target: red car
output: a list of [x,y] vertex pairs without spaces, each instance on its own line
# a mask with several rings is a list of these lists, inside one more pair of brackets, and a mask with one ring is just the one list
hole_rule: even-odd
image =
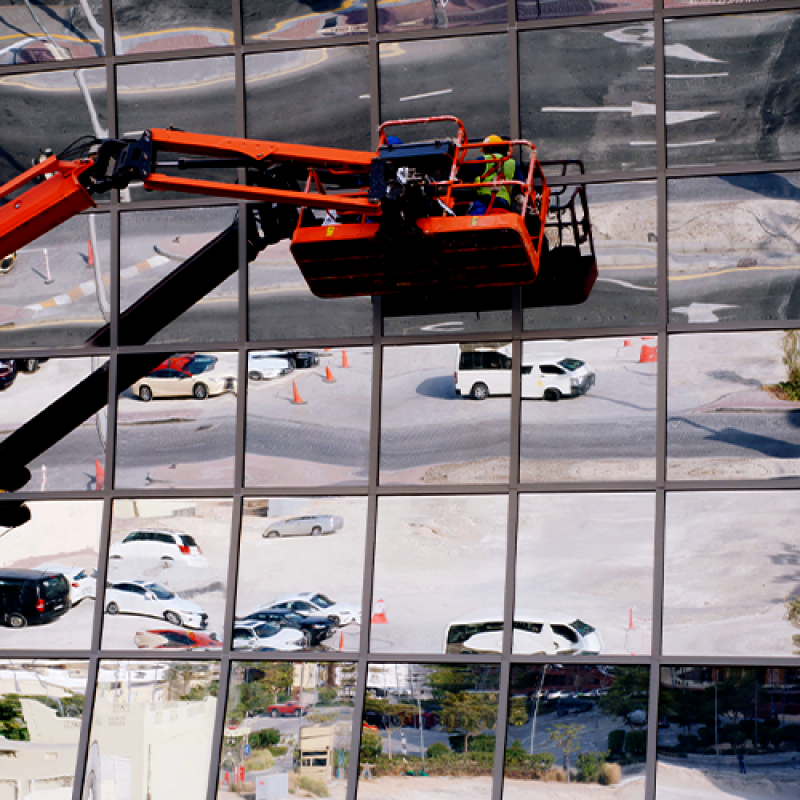
[[307,706],[304,706],[299,703],[290,700],[283,703],[278,703],[271,705],[266,709],[266,713],[273,717],[282,716],[295,716],[299,717],[307,712]]
[[217,649],[222,647],[222,643],[212,636],[204,633],[185,630],[167,629],[157,629],[153,630],[138,631],[135,635],[135,642],[138,648],[171,649],[193,649],[197,648],[210,649]]

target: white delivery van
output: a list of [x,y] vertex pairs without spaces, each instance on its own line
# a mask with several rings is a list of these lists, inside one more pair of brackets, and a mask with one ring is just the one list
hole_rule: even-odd
[[[521,370],[521,398],[526,399],[543,399],[554,402],[563,397],[575,396],[586,393],[595,383],[595,374],[588,364],[576,358],[557,356],[536,356],[525,358]],[[497,346],[478,344],[459,345],[455,376],[455,390],[457,395],[468,395],[474,399],[482,400],[491,395],[510,395],[512,371],[510,345]]]

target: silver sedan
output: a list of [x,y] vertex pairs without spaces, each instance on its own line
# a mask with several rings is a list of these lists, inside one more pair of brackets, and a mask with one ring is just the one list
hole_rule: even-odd
[[342,528],[343,524],[342,517],[334,515],[307,515],[272,521],[262,535],[266,538],[276,538],[284,536],[301,535],[309,535],[313,536],[332,533]]

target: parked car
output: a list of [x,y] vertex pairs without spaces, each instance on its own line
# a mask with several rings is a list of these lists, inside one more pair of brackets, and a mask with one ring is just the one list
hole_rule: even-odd
[[45,363],[50,359],[47,358],[19,358],[14,360],[17,368],[18,372],[33,373],[37,372],[41,365]]
[[18,370],[15,360],[0,360],[0,390],[6,389],[12,385],[16,379]]
[[193,649],[197,648],[208,649],[217,649],[222,647],[222,643],[215,638],[214,634],[209,635],[204,633],[184,630],[166,629],[149,630],[139,631],[135,634],[134,639],[137,647],[153,649]]
[[299,717],[307,713],[308,707],[292,700],[281,703],[276,703],[268,706],[265,713],[272,717],[285,716],[292,716]]
[[79,567],[50,563],[39,565],[38,569],[59,573],[65,576],[69,584],[70,603],[73,607],[86,597],[94,599],[96,595],[96,587],[97,569],[89,567]]
[[282,354],[276,356],[274,351],[253,351],[248,354],[247,370],[249,379],[255,381],[274,379],[293,372],[294,368],[289,359]]
[[144,529],[131,532],[121,541],[111,545],[109,551],[109,559],[143,559],[159,561],[167,565],[176,561],[194,567],[207,567],[208,563],[194,537],[185,533],[163,529]]
[[148,402],[154,398],[193,397],[198,400],[236,390],[236,377],[214,372],[213,366],[202,360],[191,359],[181,368],[161,366],[133,384],[130,388],[141,401]]
[[319,644],[334,634],[336,627],[330,619],[324,616],[302,616],[294,611],[284,608],[270,608],[254,611],[241,621],[245,623],[266,622],[281,628],[288,627],[296,629],[305,633],[309,645],[314,646]]
[[45,623],[50,622],[66,613],[71,608],[69,583],[63,574],[55,571],[36,569],[1,569],[0,574],[0,619],[4,625],[14,628],[21,628],[31,624]]
[[[555,402],[562,397],[578,396],[585,393],[595,384],[595,372],[584,362],[575,358],[560,356],[525,357],[521,369],[521,395],[523,399],[543,399]],[[492,395],[511,395],[512,362],[509,348],[478,344],[466,344],[459,347],[455,375],[455,394],[468,396],[481,401]]]
[[556,701],[556,712],[558,716],[566,716],[572,714],[577,714],[591,711],[595,705],[589,700],[576,698],[562,697]]
[[293,651],[304,649],[306,640],[303,632],[292,628],[283,628],[263,622],[241,622],[234,625],[232,638],[233,644],[233,649]]
[[261,608],[283,608],[291,610],[303,616],[313,616],[324,615],[337,626],[344,626],[354,622],[360,624],[361,614],[360,610],[348,605],[337,603],[320,593],[313,593],[307,592],[291,595],[284,595],[279,597],[272,603],[266,605]]
[[312,368],[320,364],[320,356],[312,351],[298,351],[286,351],[290,358],[290,362],[295,369],[305,369]]
[[137,580],[112,583],[106,588],[105,599],[105,612],[114,616],[119,613],[150,616],[162,618],[171,624],[187,628],[204,629],[208,623],[208,616],[200,606],[175,594],[169,590],[155,583]]
[[262,535],[266,538],[275,538],[283,536],[302,535],[316,535],[332,533],[343,528],[343,517],[334,515],[306,515],[272,521]]
[[[598,632],[590,625],[578,619],[552,618],[522,609],[516,609],[513,625],[512,653],[525,655],[544,654],[548,655],[567,654],[571,655],[598,654],[603,651],[603,642]],[[465,616],[450,623],[445,630],[444,653],[502,653],[503,619],[502,609],[490,609]]]
[[191,353],[185,354],[175,354],[169,357],[156,368],[159,369],[174,369],[185,370],[188,365],[192,365],[192,370],[193,374],[201,374],[210,370],[215,366],[218,361],[217,357],[211,355]]

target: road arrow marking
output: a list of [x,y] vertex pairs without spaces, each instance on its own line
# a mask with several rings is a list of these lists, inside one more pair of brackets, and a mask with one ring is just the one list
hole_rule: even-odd
[[[632,100],[631,106],[571,107],[542,107],[542,112],[557,113],[627,113],[634,117],[647,116],[655,116],[656,112],[655,104],[644,103]],[[701,119],[719,114],[719,111],[666,111],[666,124],[669,125]]]
[[689,307],[677,307],[672,309],[673,313],[687,314],[689,323],[699,323],[718,322],[715,311],[723,309],[736,308],[739,306],[733,305],[702,303],[693,302]]

